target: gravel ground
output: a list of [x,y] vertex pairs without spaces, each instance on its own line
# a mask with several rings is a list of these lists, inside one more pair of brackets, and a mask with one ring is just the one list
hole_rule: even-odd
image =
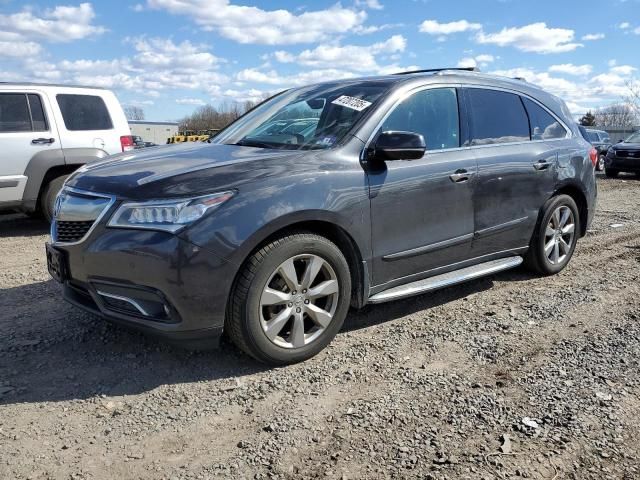
[[167,479],[246,478],[457,478],[640,479],[640,180],[630,176],[614,180],[599,178],[599,209],[591,231],[579,244],[570,266],[557,277],[538,278],[518,269],[430,294],[350,313],[344,330],[327,350],[306,363],[279,369],[264,368],[224,342],[219,352],[187,352],[105,323],[61,302],[59,286],[49,279],[42,257],[47,228],[40,222],[15,215],[0,218],[0,478],[110,479],[115,478]]

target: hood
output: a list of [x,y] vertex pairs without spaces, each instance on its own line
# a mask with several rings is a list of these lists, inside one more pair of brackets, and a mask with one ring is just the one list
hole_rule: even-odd
[[297,160],[303,155],[314,156],[315,152],[294,150],[267,149],[229,145],[198,143],[199,144],[169,145],[122,153],[99,162],[85,165],[73,174],[67,181],[68,186],[92,192],[110,194],[129,199],[145,199],[200,195],[238,186],[260,176],[290,172],[298,164]]
[[617,150],[621,150],[626,151],[630,150],[632,151],[636,151],[640,150],[640,143],[631,143],[622,142],[615,144],[614,147]]

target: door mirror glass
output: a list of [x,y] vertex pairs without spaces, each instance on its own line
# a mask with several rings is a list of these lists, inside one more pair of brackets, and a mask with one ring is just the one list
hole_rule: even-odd
[[384,131],[377,138],[373,152],[373,158],[384,161],[393,160],[408,160],[419,159],[424,156],[426,149],[426,144],[423,135],[414,132],[398,131]]

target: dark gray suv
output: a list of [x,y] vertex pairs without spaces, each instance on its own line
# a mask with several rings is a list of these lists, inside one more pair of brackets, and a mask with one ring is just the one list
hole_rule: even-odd
[[[219,133],[210,144],[188,144],[127,153],[84,167],[68,179],[58,198],[47,255],[50,274],[63,283],[65,299],[106,319],[202,347],[214,343],[224,331],[244,351],[264,362],[282,364],[305,360],[322,350],[340,330],[349,308],[399,299],[525,264],[540,274],[554,274],[565,268],[594,214],[596,190],[590,144],[584,140],[563,101],[523,81],[452,69],[329,82],[290,90],[269,99]],[[285,129],[270,133],[263,127],[275,121],[296,121],[313,118],[313,128],[292,134]]]

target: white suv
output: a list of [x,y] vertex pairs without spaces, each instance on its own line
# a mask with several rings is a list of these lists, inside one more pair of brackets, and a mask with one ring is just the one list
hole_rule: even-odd
[[19,210],[28,213],[42,212],[47,219],[51,220],[56,195],[68,175],[84,164],[101,159],[109,155],[133,149],[134,145],[130,129],[123,111],[115,95],[110,91],[102,89],[59,85],[0,82],[0,210]]

